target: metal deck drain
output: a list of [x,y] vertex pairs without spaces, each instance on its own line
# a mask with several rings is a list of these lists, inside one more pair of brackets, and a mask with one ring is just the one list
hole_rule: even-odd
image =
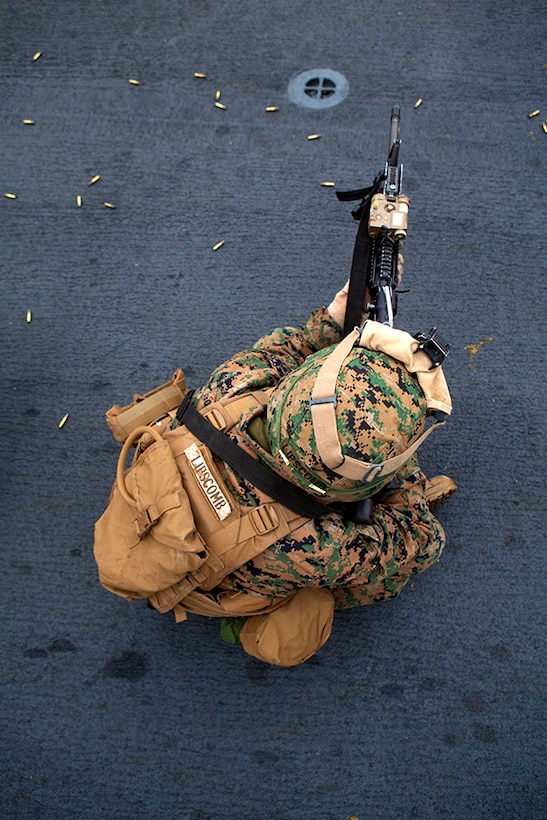
[[318,110],[332,107],[340,103],[347,97],[349,90],[349,83],[343,75],[330,69],[312,69],[300,73],[290,81],[288,88],[288,95],[291,102],[304,107]]

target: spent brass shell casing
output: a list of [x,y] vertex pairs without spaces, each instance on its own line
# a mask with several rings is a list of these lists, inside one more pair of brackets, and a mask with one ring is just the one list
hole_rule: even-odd
[[35,123],[35,121],[31,119],[24,119],[23,122],[23,124],[30,125],[34,125]]
[[220,100],[221,95],[221,91],[219,90],[217,90],[215,96],[215,100],[218,101]]
[[82,199],[81,195],[77,195],[76,199],[77,205],[77,207],[81,207],[82,205]]
[[424,99],[420,98],[415,102],[414,107],[416,109],[422,105]]
[[113,204],[105,201],[103,204],[106,208],[114,209],[117,207]]
[[140,81],[136,79],[131,78],[127,81],[131,84],[134,85],[140,85]]
[[17,194],[7,192],[3,194],[6,198],[15,200],[17,198]]
[[90,186],[94,184],[100,180],[100,175],[96,175],[90,179],[88,185],[90,185]]
[[267,106],[265,109],[266,112],[275,112],[279,111],[279,107],[277,106]]
[[320,139],[321,135],[319,134],[310,134],[312,135],[308,135],[307,139],[310,141]]
[[324,187],[335,187],[335,183],[331,181],[326,181],[319,184]]
[[198,72],[194,72],[194,77],[200,79],[206,79],[206,74],[204,73]]
[[540,109],[537,109],[529,113],[528,118],[532,118],[535,117],[540,114]]
[[225,241],[223,240],[221,240],[213,246],[212,250],[215,251],[216,251],[224,245]]
[[226,106],[224,104],[217,101],[216,100],[215,105],[216,107],[223,110],[226,110]]
[[33,61],[37,61],[42,55],[42,53],[40,50],[33,55]]
[[68,413],[66,413],[59,422],[58,427],[60,429],[65,425],[68,419],[70,414]]
[[27,323],[31,323],[32,319],[32,314],[31,310],[27,310],[26,315],[26,321]]

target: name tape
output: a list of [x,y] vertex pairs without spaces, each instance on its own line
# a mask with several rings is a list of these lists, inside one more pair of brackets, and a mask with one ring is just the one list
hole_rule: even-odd
[[199,485],[219,520],[223,520],[231,514],[232,510],[230,504],[210,470],[197,445],[192,444],[184,450],[184,452],[189,464],[194,473]]

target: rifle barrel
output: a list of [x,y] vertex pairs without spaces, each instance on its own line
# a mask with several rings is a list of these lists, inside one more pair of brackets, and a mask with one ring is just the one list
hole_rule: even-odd
[[398,140],[400,120],[400,106],[394,106],[391,110],[390,133],[390,142],[388,151],[388,155],[392,150],[394,143]]

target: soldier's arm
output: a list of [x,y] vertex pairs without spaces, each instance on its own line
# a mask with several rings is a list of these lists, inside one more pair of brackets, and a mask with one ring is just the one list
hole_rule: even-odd
[[340,341],[341,328],[331,317],[326,307],[313,312],[302,328],[280,327],[260,339],[249,349],[238,353],[215,370],[205,386],[195,394],[199,403],[207,404],[245,392],[273,387],[288,373],[300,365],[308,355],[322,348]]
[[341,328],[339,323],[332,318],[328,308],[321,308],[313,312],[302,328],[284,327],[277,328],[271,333],[262,337],[255,345],[253,349],[266,351],[282,360],[289,370],[297,367],[311,354],[325,347],[338,343],[341,339]]

